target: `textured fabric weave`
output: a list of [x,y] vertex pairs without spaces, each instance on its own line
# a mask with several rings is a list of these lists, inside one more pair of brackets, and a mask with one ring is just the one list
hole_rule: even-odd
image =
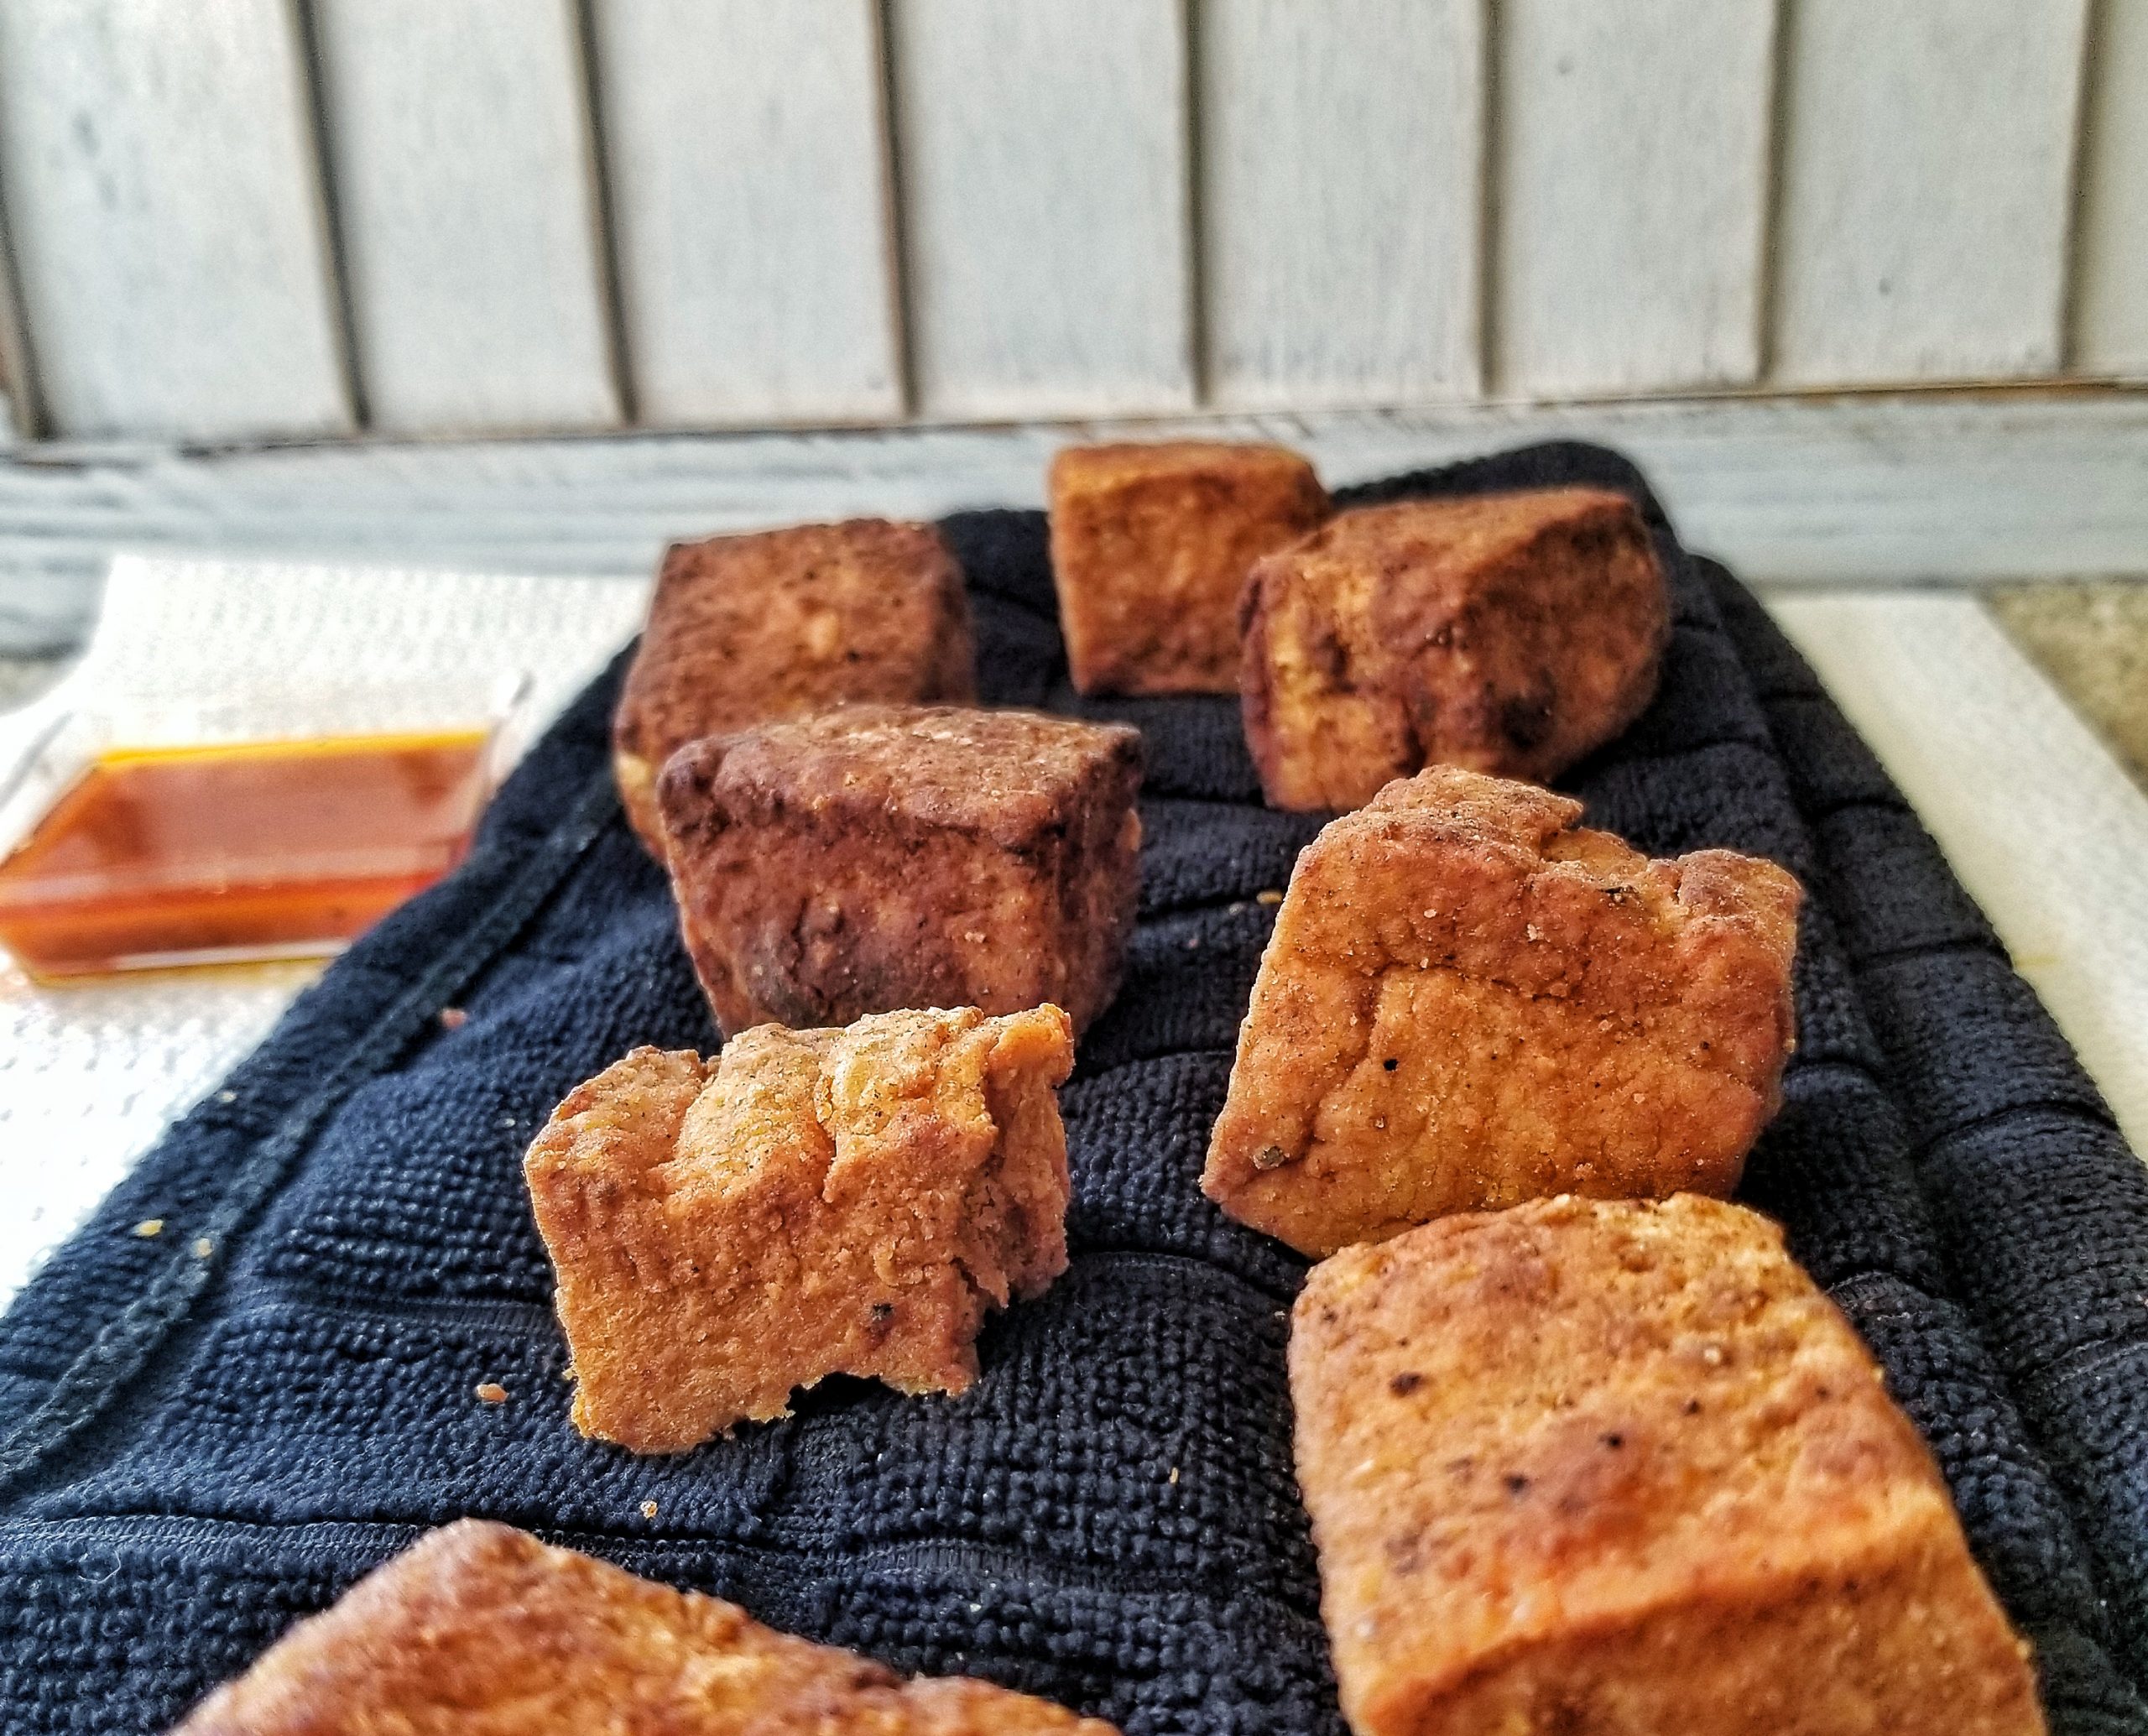
[[[424,1527],[467,1514],[503,1519],[659,1577],[738,1599],[765,1621],[920,1670],[977,1672],[1150,1733],[1337,1733],[1309,1537],[1292,1477],[1283,1348],[1303,1262],[1205,1202],[1197,1180],[1272,908],[1317,818],[1266,811],[1228,698],[1083,702],[1066,685],[1040,514],[980,512],[946,522],[973,590],[984,697],[1136,722],[1150,752],[1140,920],[1121,998],[1088,1034],[1064,1099],[1075,1185],[1070,1272],[987,1330],[979,1384],[962,1400],[915,1400],[839,1379],[806,1395],[795,1417],[670,1460],[640,1460],[573,1433],[546,1267],[520,1185],[521,1152],[557,1098],[635,1044],[713,1047],[661,876],[627,834],[607,785],[605,730],[617,670],[583,696],[508,784],[461,872],[391,918],[331,971],[260,1050],[168,1136],[0,1322],[0,1702],[8,1731],[153,1731]],[[1599,825],[1659,855],[1718,844],[1774,857],[1812,888],[1797,973],[1800,1048],[1744,1187],[1864,1333],[1942,1461],[1979,1559],[2038,1650],[2054,1727],[2068,1736],[2148,1731],[2148,1178],[1927,837],[1802,665],[1728,574],[1681,552],[1639,477],[1611,453],[1556,445],[1347,493],[1343,501],[1584,481],[1625,488],[1644,506],[1674,576],[1676,630],[1660,700],[1624,738],[1565,780]]]

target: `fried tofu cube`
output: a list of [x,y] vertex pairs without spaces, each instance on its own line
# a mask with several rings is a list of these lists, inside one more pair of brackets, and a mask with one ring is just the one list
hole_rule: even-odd
[[1707,1733],[1707,1736],[2037,1736],[2043,1729],[2028,1657],[1973,1562],[1937,1467],[1850,1325],[1787,1255],[1776,1226],[1740,1207],[1686,1195],[1660,1203],[1550,1199],[1501,1212],[1449,1217],[1381,1244],[1352,1248],[1315,1268],[1296,1306],[1289,1355],[1298,1474],[1312,1524],[1342,1708],[1357,1736],[1504,1736],[1512,1732]]
[[1666,582],[1645,524],[1629,498],[1611,491],[1575,487],[1408,502],[1343,512],[1313,536],[1255,564],[1243,597],[1243,702],[1246,737],[1270,805],[1298,811],[1357,808],[1390,780],[1439,763],[1541,783],[1626,729],[1654,697],[1670,626]]
[[358,1582],[327,1610],[293,1627],[245,1673],[206,1699],[173,1736],[555,1736],[561,1732],[693,1732],[695,1736],[1116,1736],[1111,1726],[971,1677],[905,1678],[869,1659],[765,1628],[732,1603],[660,1585],[501,1524],[467,1519],[433,1531]]
[[1745,1153],[1779,1106],[1780,1075],[1795,1035],[1790,982],[1801,888],[1775,864],[1718,849],[1652,861],[1609,834],[1577,828],[1581,804],[1539,788],[1441,766],[1393,784],[1366,807],[1329,823],[1299,857],[1243,1022],[1226,1103],[1213,1130],[1202,1187],[1231,1216],[1317,1258],[1442,1216],[1569,1191],[1602,1198],[1731,1191]]
[[910,1007],[972,1006],[996,1014],[1053,1002],[1082,1030],[1116,993],[1138,891],[1139,738],[1137,731],[1013,711],[859,706],[694,744],[675,756],[660,782],[660,803],[685,940],[716,1016],[727,1034],[769,1021],[802,1027],[846,1024],[868,1013]]
[[979,1368],[972,1343],[988,1310],[1041,1294],[1065,1268],[1069,1174],[1056,1092],[1072,1066],[1072,1033],[1061,1010],[1050,1005],[996,1019],[970,1009],[876,1014],[845,1029],[795,1031],[771,1024],[741,1033],[709,1064],[694,1052],[639,1048],[567,1096],[529,1149],[524,1165],[535,1220],[558,1276],[555,1304],[573,1357],[575,1424],[585,1434],[647,1453],[682,1451],[739,1424],[786,1415],[791,1392],[837,1372],[878,1379],[907,1394],[964,1392]]
[[1051,560],[1072,680],[1082,693],[1237,692],[1239,665],[1238,597],[1253,562],[1311,532],[1328,515],[1328,499],[1311,464],[1294,451],[1276,446],[1186,441],[1068,447],[1055,456],[1049,479]]
[[967,701],[974,697],[971,624],[962,573],[936,530],[928,524],[863,519],[675,544],[665,554],[640,644],[624,680],[614,720],[614,773],[630,822],[654,854],[663,854],[654,784],[669,755],[689,741],[849,701]]

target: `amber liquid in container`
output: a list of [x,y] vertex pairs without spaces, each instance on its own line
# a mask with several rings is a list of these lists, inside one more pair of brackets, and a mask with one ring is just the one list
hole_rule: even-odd
[[0,944],[40,981],[174,964],[324,955],[337,951],[392,907],[451,870],[464,855],[488,789],[488,729],[110,751],[99,755],[0,866]]

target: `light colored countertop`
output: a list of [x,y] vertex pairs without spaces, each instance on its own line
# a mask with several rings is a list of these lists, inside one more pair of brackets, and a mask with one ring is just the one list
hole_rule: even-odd
[[0,656],[0,714],[6,714],[29,702],[55,684],[71,660],[65,656]]
[[2148,1152],[2148,900],[2140,897],[2141,863],[2148,861],[2148,784],[2128,769],[2040,670],[2000,631],[1985,603],[1965,592],[1930,589],[1764,592],[1764,601],[1910,801],[2105,1096],[2137,1151]]
[[2014,585],[1994,589],[1986,599],[1994,616],[2015,644],[2049,677],[2143,788],[2148,790],[2148,578]]

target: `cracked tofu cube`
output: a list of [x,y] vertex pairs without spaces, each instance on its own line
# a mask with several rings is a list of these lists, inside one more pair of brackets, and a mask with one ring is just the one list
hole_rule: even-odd
[[803,1027],[846,1024],[868,1013],[912,1007],[972,1006],[999,1014],[1051,1002],[1066,1009],[1079,1033],[1116,993],[1138,891],[1139,741],[1138,732],[1012,710],[856,706],[691,745],[675,756],[659,784],[669,861],[686,945],[717,1018],[727,1034],[769,1021]]
[[395,1732],[395,1736],[555,1736],[561,1732],[691,1732],[701,1736],[1116,1736],[1111,1726],[971,1677],[905,1678],[868,1658],[768,1629],[732,1603],[674,1589],[500,1524],[467,1519],[432,1531],[361,1581],[327,1610],[293,1627],[247,1671],[206,1699],[173,1736],[321,1736]]
[[1230,1215],[1316,1258],[1439,1217],[1568,1191],[1604,1198],[1732,1191],[1749,1148],[1779,1105],[1780,1074],[1794,1040],[1791,975],[1801,889],[1775,864],[1718,849],[1651,861],[1608,834],[1577,828],[1581,804],[1534,786],[1442,767],[1391,785],[1366,807],[1331,822],[1299,857],[1243,1022],[1226,1103],[1213,1130],[1202,1187]]
[[1296,1306],[1289,1354],[1298,1474],[1312,1525],[1342,1707],[1357,1736],[1505,1736],[1517,1732],[1706,1733],[1706,1736],[2041,1736],[2030,1658],[1977,1569],[1933,1460],[1848,1322],[1786,1254],[1775,1224],[1738,1206],[1682,1195],[1661,1203],[1551,1199],[1494,1213],[1456,1217],[1337,1255],[1314,1269]]
[[1670,627],[1666,581],[1645,524],[1626,496],[1602,489],[1563,488],[1407,502],[1342,512],[1311,537],[1255,564],[1243,594],[1243,702],[1246,737],[1270,805],[1300,811],[1358,807],[1393,779],[1437,763],[1543,782],[1625,729],[1654,697]]
[[745,1421],[786,1415],[791,1393],[837,1372],[878,1379],[907,1394],[964,1392],[978,1372],[973,1342],[988,1310],[1041,1294],[1065,1268],[1068,1169],[1056,1091],[1072,1066],[1072,1037],[1065,1014],[1048,1005],[999,1019],[968,1009],[876,1014],[842,1030],[757,1027],[734,1038],[710,1064],[692,1052],[637,1049],[564,1099],[529,1151],[524,1165],[536,1222],[557,1274],[555,1306],[573,1357],[575,1422],[583,1433],[647,1453],[682,1451]]
[[1253,562],[1313,531],[1328,514],[1328,498],[1311,466],[1300,455],[1277,446],[1186,441],[1068,447],[1056,456],[1049,476],[1051,555],[1072,680],[1084,695],[1238,691],[1239,670],[1238,598]]
[[660,860],[663,847],[654,785],[668,757],[687,742],[851,701],[965,702],[974,697],[971,625],[962,573],[936,530],[929,525],[867,519],[674,545],[665,557],[640,643],[623,686],[614,721],[614,772],[630,823]]

